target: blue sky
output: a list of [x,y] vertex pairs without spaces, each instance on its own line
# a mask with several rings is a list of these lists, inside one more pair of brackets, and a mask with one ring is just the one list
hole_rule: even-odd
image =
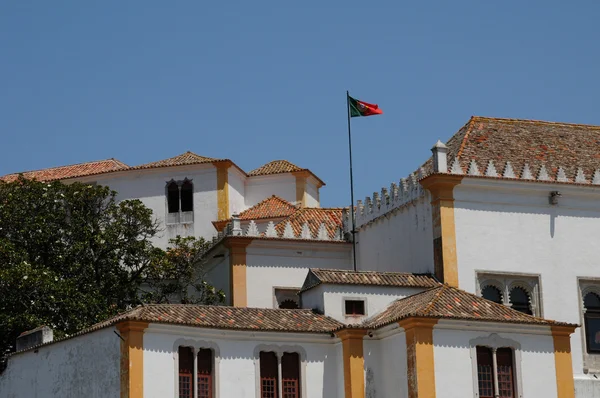
[[430,148],[438,138],[445,141],[474,115],[535,119],[593,124],[600,124],[599,33],[600,2],[510,1],[365,2],[361,1],[220,1],[18,1],[3,3],[0,13],[0,129],[2,136],[0,174],[114,157],[131,165],[162,159],[190,150],[204,156],[229,158],[248,171],[273,159],[287,159],[318,174],[328,185],[322,189],[322,206],[344,206],[349,204],[349,188],[345,90],[358,99],[379,104],[385,113],[381,116],[353,119],[355,199],[363,198],[414,171],[430,154]]

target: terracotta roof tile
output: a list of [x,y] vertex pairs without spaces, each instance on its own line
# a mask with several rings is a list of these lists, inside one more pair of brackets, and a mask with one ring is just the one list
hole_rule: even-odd
[[528,315],[461,290],[446,285],[442,285],[417,294],[395,301],[384,311],[370,318],[362,324],[363,327],[378,328],[412,316],[433,318],[475,320],[479,321],[549,325],[570,325],[565,323],[548,320]]
[[[529,164],[532,174],[536,176],[543,164],[553,180],[556,176],[559,166],[563,168],[568,179],[573,181],[577,173],[577,168],[581,167],[589,179],[600,166],[600,126],[596,126],[527,120],[492,118],[474,116],[445,144],[448,148],[448,162],[449,168],[458,155],[461,168],[466,172],[471,160],[475,160],[483,173],[490,160],[494,161],[496,168],[500,174],[509,160],[515,172],[519,177],[526,162]],[[427,174],[432,173],[432,162],[431,157],[423,166]]]
[[298,208],[287,201],[273,194],[271,197],[267,198],[239,214],[240,220],[255,220],[267,218],[273,218],[288,217],[298,210]]
[[297,171],[301,171],[306,170],[297,166],[286,160],[274,160],[257,168],[253,170],[248,173],[249,176],[268,175],[272,174],[287,173]]
[[219,160],[218,159],[201,156],[194,153],[190,151],[184,153],[167,159],[148,163],[140,165],[133,167],[135,169],[141,169],[154,168],[174,166],[189,165],[208,163]]
[[301,291],[305,291],[321,284],[352,285],[368,285],[379,286],[402,287],[416,287],[429,288],[441,285],[431,275],[394,272],[358,271],[354,271],[334,269],[314,269],[310,269]]
[[72,165],[62,166],[27,172],[10,174],[0,177],[0,180],[8,182],[15,181],[20,173],[26,178],[35,179],[41,181],[49,181],[66,179],[93,175],[122,170],[128,170],[130,167],[116,159],[108,159],[104,160],[81,163]]
[[279,222],[275,227],[279,235],[283,234],[285,227],[288,222],[289,222],[296,236],[300,235],[304,223],[308,223],[311,234],[313,238],[317,236],[320,225],[324,222],[329,236],[334,236],[337,230],[342,228],[342,208],[301,208],[287,218]]

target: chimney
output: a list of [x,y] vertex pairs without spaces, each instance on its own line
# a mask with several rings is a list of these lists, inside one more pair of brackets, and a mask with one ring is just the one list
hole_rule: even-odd
[[16,351],[22,351],[41,344],[51,342],[53,341],[53,330],[46,326],[41,326],[32,330],[21,333],[17,338],[16,343]]
[[438,140],[431,150],[433,154],[433,169],[434,173],[448,173],[447,157],[447,153],[448,149],[446,145],[439,140]]
[[242,234],[241,221],[238,214],[233,214],[232,217],[232,226],[233,224],[232,231],[232,235],[235,236],[241,236]]

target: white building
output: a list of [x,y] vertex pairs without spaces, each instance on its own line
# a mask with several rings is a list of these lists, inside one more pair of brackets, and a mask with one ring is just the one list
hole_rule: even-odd
[[[319,192],[324,183],[308,169],[301,168],[285,160],[274,160],[247,173],[230,160],[210,158],[187,152],[175,157],[133,167],[114,159],[77,164],[21,173],[26,177],[45,181],[58,180],[68,183],[75,181],[105,185],[116,191],[119,199],[139,199],[150,208],[162,227],[162,232],[153,243],[165,249],[169,240],[179,235],[212,238],[217,232],[212,222],[225,220],[275,194],[298,207],[320,207]],[[15,173],[0,178],[6,181],[13,181],[20,173]]]
[[[592,240],[600,226],[600,127],[533,121],[474,117],[445,143],[436,143],[431,157],[414,173],[356,204],[356,248],[359,273],[352,272],[351,216],[340,209],[319,209],[318,190],[323,183],[311,173],[280,160],[245,174],[231,162],[198,157],[191,154],[150,165],[130,167],[116,163],[106,167],[125,168],[62,178],[107,184],[119,191],[122,198],[141,198],[168,226],[170,217],[179,221],[156,243],[165,246],[168,237],[189,232],[182,200],[187,177],[194,185],[193,235],[209,237],[221,231],[202,260],[210,282],[225,290],[230,307],[213,308],[195,307],[180,313],[179,307],[145,307],[106,324],[100,330],[46,346],[49,351],[88,336],[110,335],[119,322],[142,321],[142,325],[118,327],[130,331],[140,349],[128,348],[117,358],[132,354],[144,368],[119,391],[137,386],[130,396],[153,396],[178,396],[179,345],[212,349],[213,397],[436,397],[600,397],[600,270],[596,265],[600,249]],[[0,382],[0,398],[3,385],[16,386],[20,367],[47,366],[29,351],[13,355]],[[283,365],[285,352],[297,352],[299,395],[285,395]],[[273,395],[262,391],[260,349],[272,352],[270,374],[281,393]],[[444,286],[410,285],[408,278],[422,278],[422,274],[433,274]],[[169,185],[179,201],[178,212],[169,212]],[[289,329],[278,329],[264,318],[281,320]],[[40,368],[51,383],[60,377]],[[511,378],[513,392],[502,392]],[[308,309],[315,309],[325,316],[309,315]],[[209,311],[214,322],[203,323]],[[477,345],[498,348],[488,352]],[[195,210],[200,203],[208,210]]]
[[169,397],[201,398],[232,397],[290,398],[377,397],[538,397],[560,398],[573,396],[573,380],[569,350],[569,337],[576,325],[543,320],[437,282],[431,276],[406,274],[313,269],[309,272],[301,293],[302,305],[319,309],[323,314],[307,309],[282,309],[181,305],[151,305],[139,307],[61,340],[44,342],[12,355],[0,380],[0,397]]

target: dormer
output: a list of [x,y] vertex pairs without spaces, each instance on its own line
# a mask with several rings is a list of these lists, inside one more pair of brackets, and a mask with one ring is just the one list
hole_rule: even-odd
[[440,285],[431,275],[390,272],[356,271],[325,269],[310,269],[302,288],[299,292],[301,308],[311,309],[344,323],[351,324],[360,323],[366,319],[382,311],[395,300],[410,296]]
[[246,188],[246,206],[250,207],[260,202],[271,195],[276,195],[289,202],[299,207],[320,207],[319,191],[321,187],[325,185],[323,181],[308,169],[304,169],[286,160],[275,160],[261,166],[249,172]]

